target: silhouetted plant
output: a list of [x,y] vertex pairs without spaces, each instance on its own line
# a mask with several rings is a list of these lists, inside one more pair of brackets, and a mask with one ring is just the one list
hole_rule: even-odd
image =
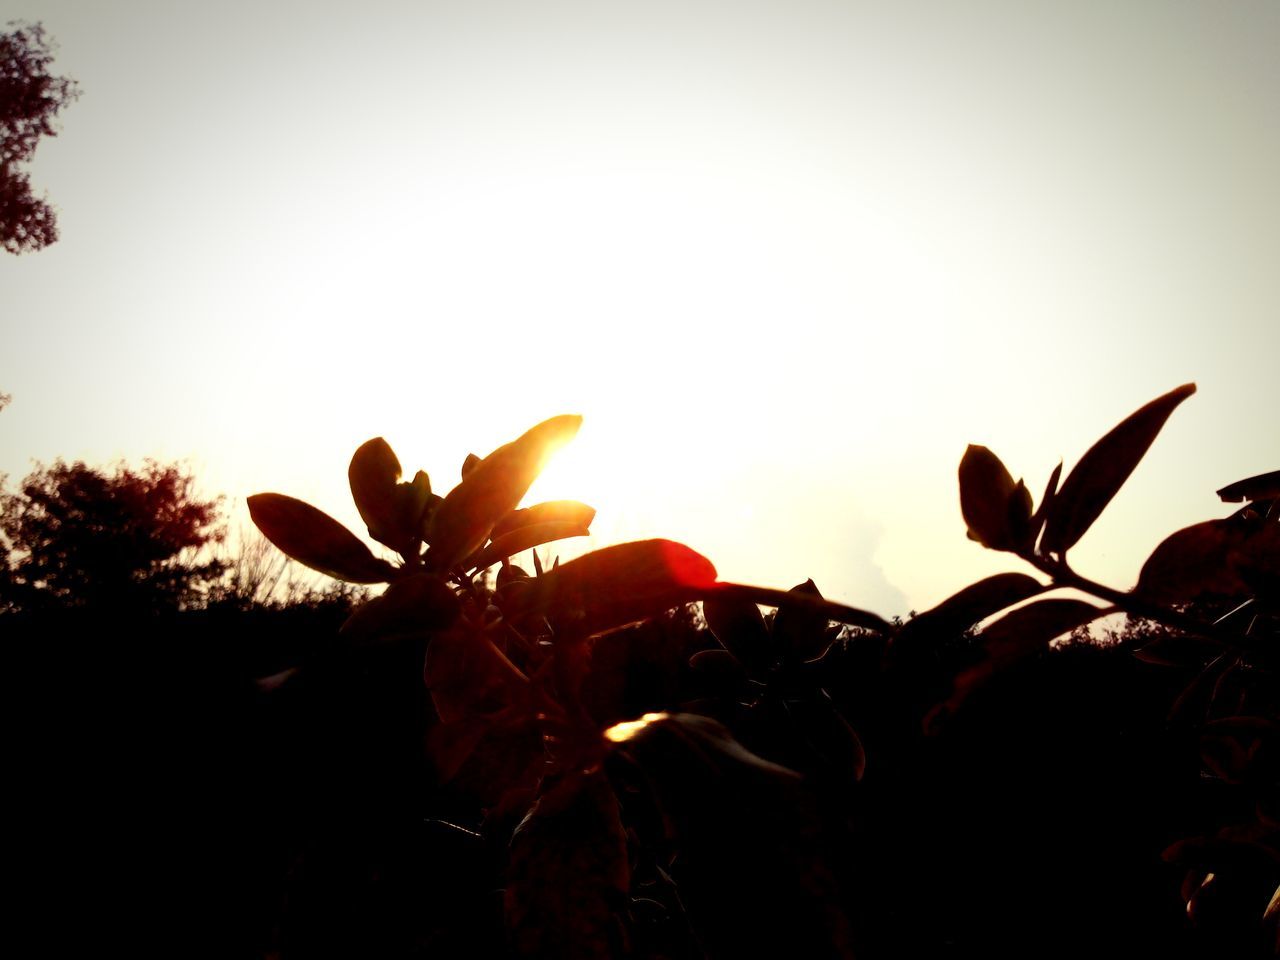
[[54,120],[57,113],[80,95],[77,84],[69,78],[49,75],[54,49],[42,26],[9,23],[9,32],[0,34],[0,245],[13,254],[38,250],[56,241],[58,235],[55,211],[46,200],[37,199],[32,192],[28,174],[19,168],[30,161],[41,138],[56,135]]
[[[1058,487],[1059,465],[1039,506],[989,449],[970,446],[959,467],[961,509],[973,540],[1024,559],[1048,580],[1011,572],[985,578],[905,623],[826,601],[811,581],[785,591],[721,582],[709,560],[677,542],[654,540],[615,545],[544,570],[535,551],[532,574],[511,562],[516,553],[587,531],[595,511],[571,500],[518,509],[546,457],[578,431],[579,417],[553,417],[487,456],[464,461],[461,482],[441,498],[423,472],[403,483],[399,461],[381,438],[357,449],[349,471],[352,493],[371,536],[400,554],[397,564],[378,557],[353,534],[310,505],[275,493],[249,498],[253,519],[272,542],[303,564],[357,583],[389,583],[386,592],[356,610],[341,631],[352,645],[408,643],[425,652],[424,679],[436,717],[426,732],[426,750],[439,785],[474,812],[464,818],[504,850],[504,913],[510,946],[519,956],[581,958],[768,955],[849,957],[859,939],[883,950],[891,936],[859,932],[878,893],[850,852],[885,849],[874,822],[902,802],[933,742],[953,736],[972,707],[1048,650],[1052,640],[1121,610],[1176,629],[1183,643],[1170,658],[1199,674],[1175,707],[1203,727],[1206,774],[1258,792],[1255,819],[1173,847],[1168,856],[1188,863],[1188,912],[1235,946],[1256,942],[1275,872],[1274,740],[1277,549],[1276,474],[1223,489],[1252,501],[1233,517],[1181,530],[1155,549],[1132,592],[1104,586],[1075,572],[1066,556],[1117,493],[1175,407],[1195,390],[1188,384],[1144,406],[1096,443]],[[670,612],[700,599],[713,640],[660,641],[651,631]],[[1205,623],[1186,607],[1207,593],[1244,599],[1245,609]],[[1059,589],[1083,591],[1108,605],[1044,594]],[[1228,938],[1222,917],[1250,924],[1247,934]],[[1160,642],[1146,633],[1139,653],[1153,657]]]
[[202,549],[222,539],[218,500],[201,500],[194,488],[194,480],[182,467],[149,461],[139,470],[120,463],[111,472],[60,460],[48,466],[37,466],[25,479],[17,492],[0,492],[0,534],[6,552],[0,574],[0,608],[35,613],[46,610],[74,608],[136,612],[176,610],[202,602],[223,573],[223,562],[201,556]]

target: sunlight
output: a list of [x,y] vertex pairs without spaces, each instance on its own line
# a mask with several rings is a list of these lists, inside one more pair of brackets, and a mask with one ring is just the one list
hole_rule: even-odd
[[625,742],[633,738],[643,729],[653,723],[667,719],[670,714],[663,712],[652,712],[644,714],[639,720],[621,722],[610,727],[605,732],[605,737],[612,742],[619,743]]

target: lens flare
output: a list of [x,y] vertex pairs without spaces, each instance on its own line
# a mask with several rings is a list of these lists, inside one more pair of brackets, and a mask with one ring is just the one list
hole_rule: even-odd
[[641,730],[652,723],[667,719],[669,714],[662,712],[645,713],[639,720],[621,722],[612,726],[605,731],[605,737],[612,742],[619,743],[630,740]]

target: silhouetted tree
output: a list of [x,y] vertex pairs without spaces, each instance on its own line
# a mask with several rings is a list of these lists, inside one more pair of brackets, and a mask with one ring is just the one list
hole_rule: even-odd
[[75,80],[49,75],[53,48],[42,26],[9,23],[9,32],[0,34],[0,242],[6,251],[15,254],[40,249],[54,242],[58,236],[55,212],[48,202],[33,195],[27,173],[18,168],[32,158],[41,136],[56,136],[53,120],[57,112],[80,94]]
[[77,462],[69,465],[59,460],[50,466],[38,466],[24,481],[18,493],[0,492],[0,533],[6,554],[0,573],[0,609],[34,611],[61,608],[82,608],[157,612],[200,604],[209,588],[224,574],[225,562],[201,557],[201,548],[223,539],[218,501],[196,497],[193,478],[178,465],[162,465],[149,460],[139,471],[120,464],[110,473]]

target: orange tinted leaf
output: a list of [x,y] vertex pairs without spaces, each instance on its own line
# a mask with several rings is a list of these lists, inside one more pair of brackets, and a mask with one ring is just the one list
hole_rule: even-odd
[[516,440],[499,448],[471,468],[463,479],[433,511],[430,521],[428,563],[437,571],[447,570],[464,560],[485,544],[498,521],[516,508],[552,453],[576,434],[583,418],[575,415],[561,415],[536,425]]
[[470,474],[472,470],[482,462],[483,459],[474,454],[468,454],[463,463],[461,470],[461,477],[465,479]]
[[392,449],[383,438],[378,437],[365,442],[355,452],[350,462],[348,474],[353,500],[362,519],[366,524],[371,537],[395,549],[401,549],[407,536],[401,528],[401,513],[396,493],[397,485],[401,475],[401,466]]
[[264,493],[248,497],[248,506],[252,520],[267,538],[284,553],[303,564],[335,578],[357,583],[378,583],[393,579],[397,572],[389,563],[374,556],[366,545],[333,518],[309,504],[288,496],[274,493]]
[[350,638],[361,639],[424,630],[436,630],[450,625],[459,614],[459,602],[452,590],[435,575],[420,573],[396,581],[380,596],[368,601],[356,610],[343,625],[340,632]]
[[589,527],[596,514],[596,509],[574,500],[560,500],[535,504],[529,507],[513,511],[496,524],[490,536],[494,541],[517,528],[553,522],[572,523],[581,527]]
[[1195,384],[1185,384],[1145,405],[1115,427],[1088,450],[1067,478],[1047,513],[1042,549],[1048,552],[1062,553],[1075,544],[1091,526],[1137,466],[1175,408],[1196,390]]
[[[985,446],[970,445],[962,459],[958,471],[962,515],[968,528],[970,538],[991,549],[1014,550],[1019,544],[1010,521],[1024,502],[1011,476],[1000,459]],[[1028,519],[1030,515],[1029,496],[1026,501]]]
[[508,557],[543,544],[570,537],[588,536],[590,532],[585,526],[572,522],[549,522],[519,527],[492,541],[469,565],[477,569],[484,569]]
[[635,621],[699,597],[715,584],[716,570],[709,560],[682,544],[667,540],[656,539],[609,546],[569,561],[531,582],[515,613],[539,612],[552,617],[580,617],[590,633]]

